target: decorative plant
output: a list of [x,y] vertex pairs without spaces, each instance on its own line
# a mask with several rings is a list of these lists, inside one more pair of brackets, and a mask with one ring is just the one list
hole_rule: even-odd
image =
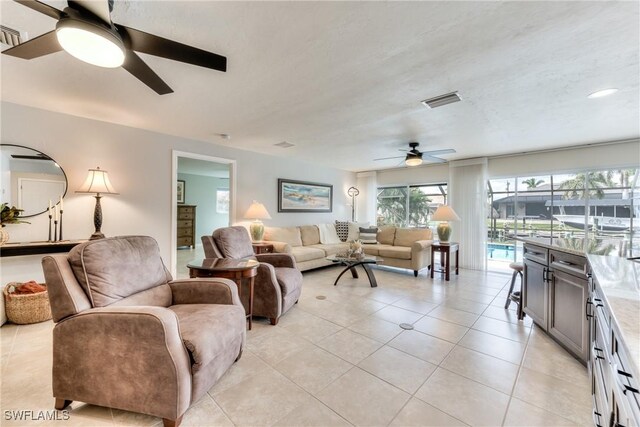
[[29,223],[18,218],[23,210],[24,209],[19,209],[14,206],[9,207],[8,203],[4,203],[0,205],[0,222],[2,227],[8,224]]

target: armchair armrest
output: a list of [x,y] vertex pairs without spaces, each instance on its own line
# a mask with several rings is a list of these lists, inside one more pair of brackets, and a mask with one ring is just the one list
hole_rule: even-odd
[[256,259],[260,262],[268,263],[275,267],[284,267],[295,268],[296,266],[295,260],[293,256],[289,254],[285,253],[274,253],[270,254],[263,254],[255,255]]
[[292,252],[291,247],[288,243],[284,242],[272,241],[265,241],[268,243],[272,244],[274,247],[274,252],[277,253],[286,253],[288,254]]
[[171,288],[173,299],[173,304],[220,304],[237,305],[242,306],[238,294],[237,285],[232,281],[228,279],[216,278],[198,278],[192,279],[175,280],[168,283]]
[[53,333],[53,370],[52,374],[53,396],[69,400],[78,400],[98,405],[151,414],[168,419],[178,419],[189,406],[191,398],[191,362],[181,337],[176,315],[168,308],[147,306],[118,306],[88,309],[76,315],[68,317],[56,324]]

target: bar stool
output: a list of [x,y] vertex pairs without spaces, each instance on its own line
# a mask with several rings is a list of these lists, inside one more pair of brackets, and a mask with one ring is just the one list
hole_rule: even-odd
[[[524,267],[522,263],[513,262],[508,265],[513,271],[511,282],[507,298],[505,304],[505,309],[507,309],[512,301],[516,303],[518,307],[517,312],[519,321],[523,319],[525,314],[522,310],[521,301],[521,293],[523,281],[523,269]],[[517,276],[520,276],[521,290],[514,292],[514,287]]]

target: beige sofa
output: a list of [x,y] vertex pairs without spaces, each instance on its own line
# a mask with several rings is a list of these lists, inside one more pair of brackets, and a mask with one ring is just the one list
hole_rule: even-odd
[[[430,248],[432,240],[432,231],[428,229],[422,229],[387,227],[382,227],[378,233],[377,238],[378,243],[363,245],[365,253],[381,257],[383,261],[379,264],[413,270],[416,277],[420,270],[430,265]],[[267,227],[265,231],[264,240],[274,245],[275,252],[282,253],[288,253],[295,257],[297,268],[302,271],[333,264],[325,257],[348,250],[348,243],[332,244],[321,244],[318,227],[314,225],[305,225],[296,227]]]

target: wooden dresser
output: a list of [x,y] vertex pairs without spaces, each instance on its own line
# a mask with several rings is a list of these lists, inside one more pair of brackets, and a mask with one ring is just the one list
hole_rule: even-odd
[[196,215],[196,205],[177,205],[177,247],[182,247],[187,246],[195,248],[195,237],[196,231],[195,227]]

